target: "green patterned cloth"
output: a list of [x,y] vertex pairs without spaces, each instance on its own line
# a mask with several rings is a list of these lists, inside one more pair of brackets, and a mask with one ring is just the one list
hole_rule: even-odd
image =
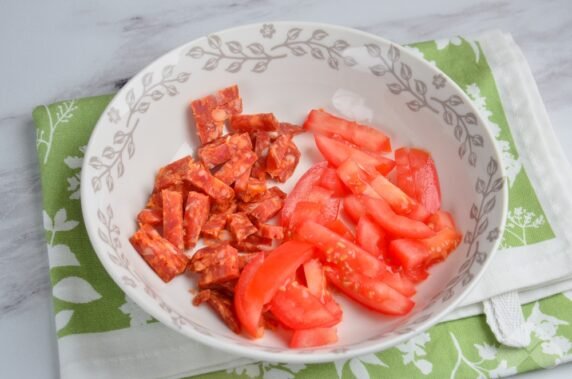
[[[121,336],[125,331],[163,328],[135,305],[115,284],[104,270],[91,246],[83,223],[79,198],[80,190],[80,172],[85,148],[92,130],[112,95],[61,102],[36,108],[33,115],[37,128],[37,145],[41,175],[44,207],[43,216],[49,255],[57,335],[60,343],[60,360],[62,367],[72,367],[79,354],[66,346],[71,339],[80,336],[96,347],[101,336]],[[244,365],[201,375],[200,378],[333,378],[402,377],[459,378],[498,377],[551,366],[570,360],[572,356],[572,293],[563,293],[524,306],[526,324],[531,335],[531,343],[527,348],[516,349],[499,346],[482,316],[478,316],[442,323],[404,343],[386,351],[334,363],[305,365],[258,363]],[[447,40],[432,41],[411,45],[409,49],[442,69],[470,96],[489,123],[502,151],[510,189],[508,222],[502,241],[502,248],[529,246],[554,239],[555,235],[528,176],[519,160],[519,155],[510,130],[492,72],[478,43],[457,37]],[[99,368],[111,367],[112,362],[103,360]],[[107,377],[113,377],[113,371],[109,368]],[[438,86],[440,79],[436,77],[433,85]]]

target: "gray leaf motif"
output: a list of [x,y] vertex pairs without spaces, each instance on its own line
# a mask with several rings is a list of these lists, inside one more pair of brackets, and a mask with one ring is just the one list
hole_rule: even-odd
[[153,76],[153,72],[147,72],[142,78],[142,83],[144,87],[145,88],[149,86],[152,82]]
[[162,75],[163,79],[166,79],[172,76],[174,68],[174,66],[172,65],[168,65],[164,67],[162,71]]
[[251,53],[257,56],[260,55],[262,55],[264,52],[264,48],[262,44],[260,43],[252,43],[247,46]]
[[421,109],[421,105],[417,100],[413,100],[406,103],[406,104],[410,110],[414,111],[415,112],[419,111]]
[[332,48],[338,51],[343,51],[349,47],[349,43],[344,40],[336,40],[333,45]]
[[229,41],[231,42],[227,42],[226,45],[231,52],[235,54],[239,54],[242,53],[242,45],[237,41]]
[[401,85],[397,83],[391,83],[386,85],[392,94],[397,95],[401,93],[402,89]]
[[226,69],[227,72],[235,73],[241,70],[242,66],[242,61],[235,61],[231,63]]
[[369,68],[370,70],[374,75],[379,76],[383,76],[387,71],[387,70],[384,65],[378,64],[370,67]]
[[328,59],[328,65],[333,69],[338,70],[339,68],[339,62],[335,57],[331,56]]
[[260,73],[264,72],[267,68],[269,63],[269,61],[260,61],[256,63],[256,64],[252,69],[253,72]]
[[351,67],[356,65],[357,63],[357,61],[351,56],[347,55],[343,57],[344,62],[347,66]]
[[315,47],[311,49],[311,54],[314,58],[322,60],[324,59],[324,55],[321,49]]
[[493,176],[496,172],[498,168],[498,165],[496,160],[491,157],[489,162],[487,166],[487,173],[489,176]]
[[302,56],[306,54],[306,53],[305,49],[301,46],[292,46],[290,48],[292,52],[295,56]]
[[196,46],[192,48],[191,48],[187,54],[189,56],[196,59],[201,58],[204,54],[204,50],[202,47]]
[[287,33],[287,41],[292,41],[297,39],[302,31],[302,29],[300,28],[291,28]]
[[220,49],[222,43],[221,38],[216,35],[210,35],[207,37],[208,45],[213,49]]
[[388,58],[391,62],[395,63],[396,62],[400,59],[400,52],[398,48],[394,45],[391,45],[388,51]]
[[313,39],[318,41],[323,39],[328,36],[328,33],[321,29],[316,29],[312,34],[312,39]]
[[381,55],[381,49],[378,45],[374,44],[365,44],[366,48],[369,55],[375,58],[380,57]]
[[473,135],[471,138],[471,143],[475,146],[482,147],[484,143],[483,137],[480,135]]
[[219,62],[219,58],[215,57],[210,57],[205,63],[202,68],[204,69],[202,70],[212,71],[217,68]]
[[417,79],[415,79],[415,90],[419,95],[424,96],[427,92],[427,88],[426,84],[422,81]]
[[403,63],[401,65],[400,75],[405,81],[409,81],[411,79],[412,75],[412,71],[410,67],[407,64]]

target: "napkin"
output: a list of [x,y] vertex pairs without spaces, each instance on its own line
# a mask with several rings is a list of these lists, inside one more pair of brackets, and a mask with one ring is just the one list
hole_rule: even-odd
[[[498,377],[562,363],[572,358],[572,292],[559,293],[572,288],[569,278],[572,274],[570,232],[563,228],[571,217],[572,203],[563,197],[571,179],[559,176],[558,172],[572,172],[555,137],[526,61],[509,35],[494,32],[475,39],[458,37],[409,45],[408,49],[446,72],[474,101],[497,140],[507,174],[510,200],[507,226],[501,235],[489,238],[502,238],[501,247],[479,285],[450,317],[460,319],[442,323],[398,346],[383,352],[335,362],[309,365],[254,362],[200,345],[166,328],[144,312],[118,288],[104,270],[90,244],[82,219],[80,204],[80,171],[86,144],[97,120],[112,97],[104,96],[65,101],[36,108],[33,114],[37,129],[37,145],[43,192],[43,217],[49,256],[61,374],[62,378],[179,378],[187,376],[243,378],[378,377]],[[515,349],[500,345],[496,339],[525,347]],[[432,85],[444,85],[437,76]],[[486,316],[471,316],[484,311]],[[521,308],[522,301],[530,303]]]

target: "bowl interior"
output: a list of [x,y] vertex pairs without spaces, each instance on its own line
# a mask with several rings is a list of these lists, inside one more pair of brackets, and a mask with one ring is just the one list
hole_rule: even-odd
[[[368,34],[332,26],[298,23],[275,23],[270,38],[267,26],[253,25],[219,33],[192,42],[172,51],[151,64],[127,84],[106,109],[91,138],[82,175],[82,206],[90,238],[101,260],[116,282],[145,310],[167,325],[195,339],[226,350],[261,359],[306,362],[335,359],[388,347],[433,324],[465,294],[481,273],[497,241],[485,238],[493,228],[501,228],[506,200],[504,188],[491,188],[503,174],[494,144],[477,112],[457,86],[434,67],[408,54],[405,49]],[[471,235],[445,262],[434,267],[428,280],[418,287],[416,306],[409,316],[401,318],[387,317],[367,310],[341,296],[337,296],[344,310],[344,318],[338,329],[339,341],[337,345],[305,351],[287,349],[282,337],[268,331],[261,340],[252,341],[231,333],[208,307],[193,307],[188,289],[194,285],[192,276],[184,275],[165,285],[131,247],[128,238],[136,229],[135,216],[144,207],[158,169],[178,157],[196,151],[198,143],[193,127],[188,126],[186,108],[189,101],[235,83],[239,84],[245,113],[273,112],[282,121],[301,124],[310,108],[321,108],[379,127],[391,136],[393,147],[413,145],[424,148],[432,153],[439,171],[444,209],[453,213],[459,230]],[[295,137],[303,157],[293,177],[280,188],[288,192],[300,176],[314,163],[321,160],[310,134]],[[437,89],[432,83],[437,74],[444,78],[445,85]],[[120,151],[114,155],[105,155],[106,146]],[[472,216],[472,206],[483,208]]]

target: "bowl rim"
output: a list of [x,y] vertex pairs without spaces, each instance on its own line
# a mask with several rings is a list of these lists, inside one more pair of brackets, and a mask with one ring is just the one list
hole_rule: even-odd
[[[163,312],[157,313],[147,304],[148,300],[144,297],[142,292],[124,284],[107,259],[102,259],[103,252],[99,252],[92,241],[96,240],[96,227],[87,211],[88,187],[88,161],[84,159],[81,174],[81,202],[82,214],[90,242],[105,270],[124,293],[146,312],[166,326],[182,335],[215,349],[243,357],[270,362],[299,363],[318,363],[351,358],[366,354],[379,352],[395,346],[427,330],[438,323],[457,306],[472,290],[480,280],[499,248],[501,238],[497,238],[491,247],[486,259],[472,281],[445,307],[414,327],[411,331],[361,347],[355,347],[339,352],[329,352],[310,354],[289,353],[292,351],[311,351],[317,348],[290,349],[285,352],[272,352],[260,350],[256,347],[251,348],[218,339],[214,336],[208,336],[190,329],[184,331],[175,327],[169,317]],[[244,29],[250,29],[267,24],[323,28],[368,38],[387,46],[395,45],[401,47],[400,52],[446,78],[451,86],[480,121],[483,131],[492,143],[493,156],[497,159],[500,176],[506,180],[506,174],[496,140],[486,125],[487,121],[461,87],[444,72],[424,59],[419,58],[401,45],[371,33],[345,26],[319,22],[288,20],[281,21],[262,21],[219,30],[193,39],[165,52],[138,71],[115,95],[105,108],[92,131],[84,156],[92,155],[95,143],[93,137],[116,99],[123,96],[129,89],[129,84],[136,80],[166,56],[173,54],[204,39],[211,34],[238,32]],[[503,184],[501,199],[502,205],[500,231],[504,231],[508,207],[508,188]]]

